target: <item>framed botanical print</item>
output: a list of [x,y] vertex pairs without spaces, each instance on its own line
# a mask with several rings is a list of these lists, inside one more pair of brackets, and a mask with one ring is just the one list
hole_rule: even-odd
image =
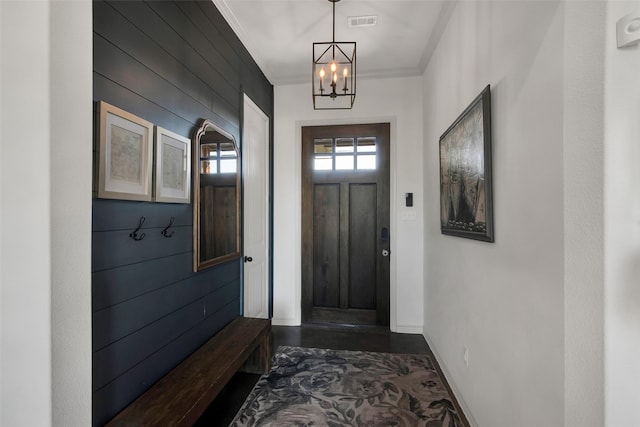
[[440,192],[441,232],[444,234],[490,242],[494,242],[492,189],[491,138],[491,109],[490,86],[486,87],[442,135],[439,142],[440,158]]
[[99,123],[98,187],[98,198],[150,201],[152,197],[152,191],[153,127],[152,123],[100,100],[98,105]]
[[173,203],[190,203],[191,170],[190,155],[190,151],[191,143],[189,139],[158,126],[155,126],[155,144],[154,201],[158,202]]

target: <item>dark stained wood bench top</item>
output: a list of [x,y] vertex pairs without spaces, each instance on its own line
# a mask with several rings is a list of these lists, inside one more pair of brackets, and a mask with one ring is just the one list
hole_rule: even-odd
[[[270,340],[271,324],[270,320],[238,317],[177,366],[110,421],[106,426],[150,426],[159,425],[164,426],[193,425],[227,383],[260,345],[264,353],[270,351]],[[268,371],[268,365],[263,368]]]

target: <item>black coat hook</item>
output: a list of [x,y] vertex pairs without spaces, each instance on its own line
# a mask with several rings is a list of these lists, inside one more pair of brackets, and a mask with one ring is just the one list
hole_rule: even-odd
[[173,224],[175,220],[175,217],[171,217],[170,220],[169,224],[165,227],[161,233],[164,237],[169,238],[173,236],[175,232],[175,231],[168,232],[169,229]]
[[139,235],[136,233],[140,230],[144,223],[146,219],[144,216],[140,217],[140,218],[138,227],[129,235],[131,238],[137,241],[144,239],[146,233],[142,233]]

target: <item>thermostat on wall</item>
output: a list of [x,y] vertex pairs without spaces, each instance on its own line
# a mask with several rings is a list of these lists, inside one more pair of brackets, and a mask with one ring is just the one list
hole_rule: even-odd
[[616,27],[617,41],[617,47],[627,47],[640,43],[640,12],[627,15],[617,21]]

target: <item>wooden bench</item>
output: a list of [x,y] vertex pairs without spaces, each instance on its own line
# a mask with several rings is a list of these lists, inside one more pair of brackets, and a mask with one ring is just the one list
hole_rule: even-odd
[[236,372],[240,370],[251,373],[268,373],[271,354],[271,320],[238,317],[156,383],[109,422],[106,426],[190,426],[194,424]]

